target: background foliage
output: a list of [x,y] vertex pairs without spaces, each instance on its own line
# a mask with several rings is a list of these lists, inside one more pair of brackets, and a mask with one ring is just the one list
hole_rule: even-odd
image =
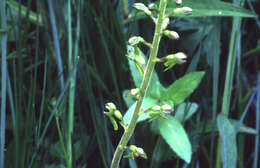
[[[122,132],[122,128],[115,132],[108,119],[103,115],[104,104],[111,101],[115,103],[120,111],[124,113],[129,105],[123,99],[123,91],[135,87],[126,56],[126,42],[132,35],[141,35],[147,41],[151,42],[154,29],[153,22],[131,8],[131,4],[137,1],[132,0],[128,1],[131,18],[126,21],[120,0],[71,1],[71,10],[68,10],[68,1],[63,0],[45,1],[6,0],[6,16],[1,15],[1,69],[7,76],[6,81],[1,74],[1,83],[6,82],[6,90],[2,88],[1,93],[6,93],[6,97],[1,94],[1,142],[5,142],[5,147],[0,149],[4,156],[5,167],[66,167],[66,159],[61,141],[63,138],[66,150],[70,138],[68,133],[69,121],[74,121],[72,140],[73,167],[109,167],[115,147],[118,142]],[[189,72],[201,70],[205,71],[205,75],[198,89],[187,99],[185,104],[180,104],[174,112],[175,117],[180,120],[187,132],[192,145],[192,159],[189,165],[176,156],[158,134],[158,130],[154,130],[154,122],[150,123],[144,122],[139,124],[131,141],[143,148],[148,156],[147,160],[138,159],[134,161],[126,158],[122,162],[122,167],[205,167],[215,167],[218,135],[226,135],[225,129],[233,125],[232,129],[237,132],[236,137],[229,136],[237,141],[237,167],[257,167],[258,154],[259,126],[259,101],[260,87],[259,57],[260,22],[258,17],[250,18],[244,18],[241,23],[241,29],[235,31],[231,29],[233,16],[248,17],[259,16],[260,2],[253,0],[246,0],[244,7],[249,11],[231,5],[231,1],[221,2],[217,0],[182,0],[186,5],[194,5],[194,17],[176,17],[171,20],[170,27],[180,33],[181,39],[177,41],[171,41],[164,37],[160,44],[159,57],[164,57],[167,53],[182,51],[188,54],[187,63],[165,72],[163,65],[157,65],[156,69],[160,82],[166,87],[180,77]],[[217,114],[221,112],[228,55],[230,51],[236,49],[233,53],[236,60],[233,64],[235,69],[228,120],[222,116],[217,119]],[[69,82],[75,78],[75,102],[73,118],[69,117],[69,94],[71,87]],[[237,43],[229,43],[232,33],[238,33]],[[6,31],[8,35],[6,48],[4,37]],[[6,111],[3,107],[3,100],[6,100]],[[2,67],[6,59],[8,68]],[[148,56],[148,51],[143,47],[143,52]],[[7,28],[2,27],[6,19]],[[150,0],[139,1],[148,4]],[[67,59],[71,55],[73,59]]]

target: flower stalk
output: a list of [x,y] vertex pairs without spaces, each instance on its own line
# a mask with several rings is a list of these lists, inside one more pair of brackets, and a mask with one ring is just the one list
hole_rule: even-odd
[[129,124],[126,128],[124,133],[118,145],[114,154],[113,159],[111,164],[111,168],[118,168],[121,159],[126,146],[130,138],[134,131],[141,108],[145,95],[146,91],[148,87],[152,72],[153,72],[154,68],[156,62],[153,61],[157,56],[160,40],[162,36],[162,32],[163,28],[162,28],[164,17],[165,19],[165,12],[168,0],[160,0],[159,11],[158,19],[156,24],[154,36],[151,51],[147,65],[147,67],[144,73],[143,81],[142,81],[140,89],[140,95],[137,102],[133,115]]

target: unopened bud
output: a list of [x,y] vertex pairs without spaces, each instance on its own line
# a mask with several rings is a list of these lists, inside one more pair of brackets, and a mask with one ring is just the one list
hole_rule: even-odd
[[171,39],[178,40],[180,37],[177,32],[168,30],[165,30],[164,33],[164,35]]
[[153,105],[152,110],[156,111],[160,111],[161,110],[161,106],[157,105],[155,106],[154,107]]
[[148,6],[149,9],[151,10],[158,9],[158,6],[154,3],[150,3]]
[[164,70],[166,71],[171,68],[175,65],[177,64],[181,64],[186,62],[186,60],[185,60],[187,57],[184,53],[180,52],[179,53],[173,54],[171,54],[165,57],[166,61],[167,60],[164,64],[167,68]]
[[173,14],[183,14],[188,15],[192,14],[192,9],[189,7],[182,7],[180,8],[176,8],[173,10]]
[[138,88],[134,88],[136,89],[131,89],[130,92],[132,96],[137,96],[135,95],[139,94],[140,89]]
[[187,57],[183,52],[179,52],[179,53],[174,54],[178,61],[176,62],[179,64],[185,63],[187,61],[185,60]]
[[137,147],[136,150],[136,154],[144,158],[145,159],[147,159],[147,155],[146,154],[142,148]]
[[115,111],[116,109],[116,107],[114,103],[110,102],[111,103],[107,103],[106,102],[105,107],[108,111]]
[[182,0],[176,0],[176,4],[179,5],[183,4],[182,3]]
[[135,36],[131,37],[128,41],[129,45],[133,46],[138,44],[139,43],[144,41],[144,39],[142,37],[138,36]]
[[142,3],[134,3],[133,6],[135,8],[138,10],[143,11],[145,13],[150,16],[151,14],[152,16],[152,12],[147,8],[149,7],[147,7]]
[[169,17],[165,17],[167,18],[164,18],[162,25],[162,30],[166,29],[170,21]]
[[172,107],[170,105],[166,104],[165,103],[162,107],[163,112],[166,113],[170,113],[172,109]]

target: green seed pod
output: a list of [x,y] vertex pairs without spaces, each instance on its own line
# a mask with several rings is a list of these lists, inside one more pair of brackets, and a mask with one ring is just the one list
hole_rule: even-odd
[[121,112],[119,110],[115,110],[114,115],[114,116],[120,120],[122,120],[123,117],[122,116]]
[[135,152],[137,147],[134,145],[130,145],[129,148],[129,150],[133,151],[134,152]]
[[112,124],[115,131],[119,130],[118,129],[118,126],[116,120],[111,116],[109,116],[109,118]]

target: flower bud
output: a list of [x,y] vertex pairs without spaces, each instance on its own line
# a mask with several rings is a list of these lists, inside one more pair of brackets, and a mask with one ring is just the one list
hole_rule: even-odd
[[166,29],[170,21],[169,17],[165,17],[167,18],[164,18],[162,25],[162,30]]
[[131,37],[128,41],[129,45],[133,46],[138,44],[139,43],[144,41],[144,39],[142,37],[138,36],[135,36]]
[[167,104],[163,104],[165,105],[162,105],[162,110],[165,111],[171,111],[172,109],[173,108],[169,105]]
[[164,35],[171,39],[178,40],[180,37],[177,32],[168,30],[166,30],[162,33],[164,33]]
[[192,9],[189,7],[182,7],[180,8],[175,8],[172,13],[175,14],[183,14],[188,15],[192,14]]
[[145,13],[150,16],[152,15],[152,12],[142,3],[134,3],[133,6],[135,8],[138,10],[143,11]]
[[147,159],[147,155],[146,154],[142,148],[137,147],[136,149],[136,153],[137,155],[143,157],[141,158]]
[[135,95],[139,94],[140,89],[138,88],[134,88],[136,89],[131,89],[130,92],[132,96],[137,96]]
[[157,105],[155,106],[154,107],[153,105],[152,110],[156,111],[160,111],[161,110],[161,106]]
[[118,110],[117,109],[114,113],[114,116],[120,120],[122,120],[123,117],[122,116],[121,112]]
[[116,109],[116,107],[114,103],[110,102],[105,104],[105,108],[109,111],[115,111]]
[[176,4],[179,5],[183,4],[182,3],[182,0],[176,0]]
[[177,60],[177,63],[180,64],[184,63],[187,61],[185,60],[187,57],[184,53],[180,52],[175,54],[174,54]]
[[187,61],[185,60],[187,57],[184,53],[180,52],[179,53],[173,54],[171,54],[165,57],[166,61],[167,60],[164,64],[167,68],[164,70],[166,71],[171,68],[175,65],[177,64],[181,64]]
[[157,4],[153,3],[150,3],[148,6],[149,9],[151,10],[158,9],[158,8]]

